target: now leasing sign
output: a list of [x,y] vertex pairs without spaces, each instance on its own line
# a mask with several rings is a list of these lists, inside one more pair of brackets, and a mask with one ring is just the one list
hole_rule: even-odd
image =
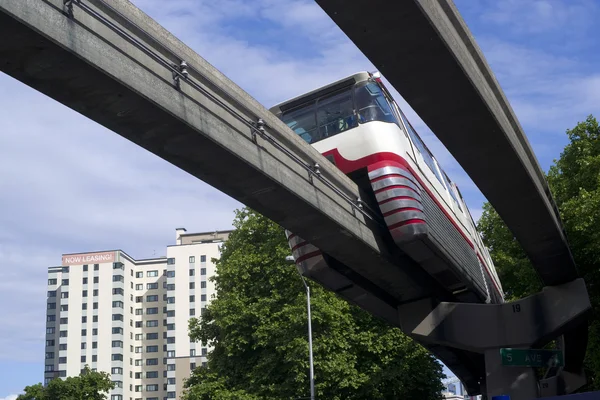
[[84,254],[62,255],[62,265],[66,266],[88,264],[111,263],[115,261],[115,252],[103,252],[99,253],[88,253]]
[[558,366],[564,366],[563,351],[555,350],[523,349],[502,348],[500,350],[502,362],[502,365],[507,366],[535,367]]

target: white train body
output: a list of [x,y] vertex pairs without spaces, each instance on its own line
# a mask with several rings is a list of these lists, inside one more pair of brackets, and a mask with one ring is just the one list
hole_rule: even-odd
[[[490,256],[482,241],[460,192],[440,167],[376,75],[362,72],[273,107],[271,111],[280,117],[292,129],[372,195],[370,206],[379,210],[396,245],[460,301],[481,301],[498,303],[504,300],[501,284]],[[305,275],[330,282],[329,286],[343,285],[329,276],[318,278],[328,267],[319,249],[288,232],[288,238],[297,264]]]

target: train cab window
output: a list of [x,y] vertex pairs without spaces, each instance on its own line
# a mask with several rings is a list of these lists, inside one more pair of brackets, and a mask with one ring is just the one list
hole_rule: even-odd
[[316,121],[314,102],[311,102],[283,114],[281,118],[283,122],[287,124],[292,130],[308,143],[312,143],[318,140],[318,131]]
[[396,119],[388,102],[379,85],[373,82],[366,82],[360,83],[355,87],[355,95],[356,107],[358,114],[359,122],[364,123],[372,121],[380,121],[384,122],[397,123]]
[[317,120],[317,124],[319,128],[319,140],[330,137],[357,126],[357,122],[354,113],[351,89],[347,89],[329,96],[321,98],[317,101],[317,108],[316,112]]
[[414,130],[402,112],[401,113],[401,117],[406,128],[413,143],[416,147],[418,151],[422,156],[424,161],[434,174],[440,183],[444,186],[443,180],[439,173],[433,157],[427,148],[418,135]]

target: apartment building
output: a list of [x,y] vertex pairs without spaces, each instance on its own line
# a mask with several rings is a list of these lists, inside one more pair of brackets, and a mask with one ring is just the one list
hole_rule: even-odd
[[94,370],[108,372],[116,386],[109,396],[111,400],[154,400],[178,398],[182,392],[184,379],[188,377],[192,369],[206,365],[206,355],[210,349],[190,341],[188,334],[188,320],[192,317],[200,318],[214,293],[214,283],[208,279],[216,273],[213,258],[219,258],[220,246],[231,232],[189,233],[183,227],[176,230],[176,245],[166,246],[166,257],[136,260],[120,250],[62,255],[62,265],[48,268],[48,281],[44,385],[52,379],[79,375],[86,364]]

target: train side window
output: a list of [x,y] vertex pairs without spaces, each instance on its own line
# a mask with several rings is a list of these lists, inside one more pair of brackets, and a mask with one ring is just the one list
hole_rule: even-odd
[[313,103],[285,112],[280,119],[285,123],[297,134],[308,143],[313,143],[318,140],[318,134],[314,104]]
[[355,101],[360,123],[366,123],[372,121],[380,121],[384,122],[397,123],[397,122],[390,106],[381,88],[375,82],[369,82],[362,84],[360,83],[355,86]]
[[422,155],[423,159],[428,166],[442,185],[444,185],[443,180],[439,173],[432,155],[427,148],[418,135],[414,130],[408,121],[403,113],[401,111],[401,116],[404,124],[410,136],[412,141]]
[[462,212],[462,208],[459,201],[456,196],[453,186],[447,175],[443,170],[442,173],[449,193],[461,212]]

